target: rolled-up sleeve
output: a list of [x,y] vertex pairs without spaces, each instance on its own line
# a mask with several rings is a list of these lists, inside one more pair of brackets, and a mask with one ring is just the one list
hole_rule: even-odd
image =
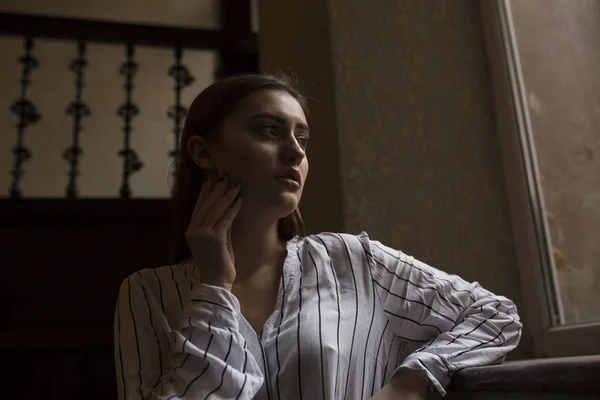
[[519,344],[522,326],[515,305],[508,298],[494,294],[483,288],[476,282],[469,283],[455,275],[448,274],[373,240],[365,242],[375,288],[378,293],[394,334],[405,340],[424,344],[417,351],[409,355],[392,375],[392,379],[402,367],[425,371],[437,391],[443,396],[454,373],[460,369],[502,362],[507,354]]
[[166,318],[156,300],[144,286],[144,282],[138,272],[125,280],[121,285],[115,315],[115,358],[119,399],[143,400],[190,399],[204,398],[211,394],[219,398],[252,399],[263,383],[263,376],[238,329],[240,314],[239,301],[225,289],[200,284],[191,294],[189,302],[185,305],[180,320],[173,326],[169,326]]

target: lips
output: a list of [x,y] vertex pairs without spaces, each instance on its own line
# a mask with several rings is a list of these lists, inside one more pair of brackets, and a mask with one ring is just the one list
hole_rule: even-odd
[[282,175],[280,175],[276,178],[286,178],[296,182],[300,187],[302,182],[300,171],[293,169],[291,170],[290,170],[286,173]]

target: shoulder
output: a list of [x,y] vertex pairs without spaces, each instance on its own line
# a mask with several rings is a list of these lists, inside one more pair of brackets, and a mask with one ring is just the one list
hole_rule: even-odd
[[305,252],[313,249],[327,255],[333,261],[338,260],[368,266],[378,274],[382,268],[388,270],[402,266],[412,267],[418,264],[425,268],[430,267],[399,250],[388,246],[370,236],[367,232],[363,231],[357,234],[325,232],[309,235],[301,240],[300,250]]
[[122,285],[128,284],[131,285],[138,285],[155,280],[159,279],[164,279],[165,273],[170,273],[170,269],[177,268],[177,265],[166,265],[162,266],[153,268],[145,268],[132,273],[123,280]]
[[154,293],[160,293],[162,286],[171,284],[179,280],[186,273],[190,266],[189,264],[184,263],[180,264],[166,265],[158,267],[141,269],[131,274],[122,281],[120,289],[120,293],[123,293],[125,290],[133,292],[140,291]]
[[307,235],[303,238],[297,239],[300,247],[308,245],[325,247],[327,250],[334,251],[339,251],[348,248],[352,249],[359,248],[369,244],[370,239],[366,232],[362,232],[358,234],[354,234],[337,232],[322,232],[320,233]]
[[373,254],[372,243],[377,243],[372,241],[367,233],[364,231],[358,234],[329,232],[324,232],[309,235],[299,240],[299,248],[300,252],[307,252],[309,251],[322,254],[334,260],[337,259],[346,260],[350,259],[355,262],[359,261],[367,263],[371,263]]

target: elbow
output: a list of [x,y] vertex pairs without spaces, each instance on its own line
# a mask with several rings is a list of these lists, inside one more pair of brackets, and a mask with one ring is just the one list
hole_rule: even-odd
[[481,299],[475,303],[467,310],[463,316],[464,320],[471,320],[471,323],[475,323],[483,337],[487,337],[487,341],[490,345],[505,348],[510,351],[517,347],[521,338],[523,325],[516,306],[512,301],[502,296],[490,296],[489,298]]
[[507,349],[507,352],[514,350],[520,342],[522,335],[522,331],[523,325],[515,306],[511,312],[503,313],[498,314],[495,323],[499,332],[498,334],[500,341],[499,345]]

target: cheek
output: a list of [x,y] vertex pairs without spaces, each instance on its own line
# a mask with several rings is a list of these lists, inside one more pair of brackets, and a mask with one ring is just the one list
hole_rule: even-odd
[[307,176],[309,171],[309,163],[307,158],[305,158],[302,162],[300,166],[300,171],[304,176],[305,180]]
[[261,146],[254,143],[247,143],[237,147],[231,152],[230,163],[231,171],[236,173],[241,177],[250,180],[254,180],[268,174],[273,170],[272,165],[275,159],[269,148],[265,146]]

